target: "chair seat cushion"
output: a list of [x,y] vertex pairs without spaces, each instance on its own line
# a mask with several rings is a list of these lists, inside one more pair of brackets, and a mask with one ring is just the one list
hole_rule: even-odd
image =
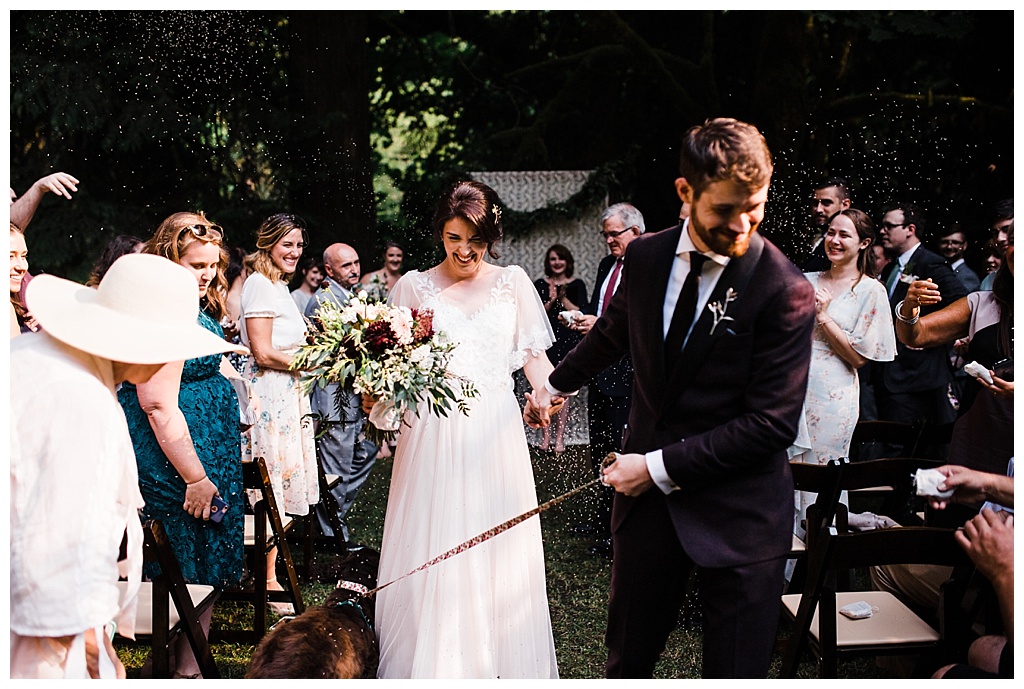
[[[150,582],[142,582],[139,589],[136,619],[136,636],[148,636],[153,634],[153,596],[152,589],[154,585]],[[187,588],[194,607],[199,607],[201,603],[214,593],[214,586],[189,584]],[[174,629],[180,621],[180,616],[168,594],[169,625],[168,631]],[[118,586],[123,590],[127,587],[127,582],[118,582]]]
[[[858,601],[864,601],[876,609],[870,617],[854,621],[837,612],[837,644],[838,648],[883,645],[895,643],[934,643],[940,639],[940,634],[890,593],[878,591],[857,591],[853,592],[837,592],[836,597],[837,609]],[[789,594],[782,597],[783,604],[792,616],[796,616],[802,594]],[[815,640],[819,639],[819,610],[815,610],[809,631]]]

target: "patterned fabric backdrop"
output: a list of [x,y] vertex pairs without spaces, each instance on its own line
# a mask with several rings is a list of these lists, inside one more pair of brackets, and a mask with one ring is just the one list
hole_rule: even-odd
[[[570,218],[560,221],[539,225],[516,237],[511,238],[497,247],[500,257],[494,262],[501,265],[520,265],[533,280],[542,277],[546,251],[552,244],[561,243],[572,252],[575,262],[575,275],[587,284],[588,297],[592,290],[598,264],[608,251],[600,236],[599,217],[608,204],[606,199],[588,208],[579,219]],[[529,171],[473,172],[470,177],[492,187],[507,206],[517,211],[529,212],[553,203],[565,201],[580,190],[591,172],[587,170],[569,170],[565,171]],[[570,413],[564,439],[566,445],[583,445],[589,443],[586,404],[587,392],[585,386],[570,404]],[[530,388],[520,370],[516,375],[516,389],[521,402],[525,403],[524,393]],[[531,445],[540,444],[541,432],[526,427],[527,438]]]

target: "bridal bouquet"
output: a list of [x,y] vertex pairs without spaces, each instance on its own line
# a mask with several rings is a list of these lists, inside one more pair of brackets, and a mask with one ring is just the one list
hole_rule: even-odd
[[457,345],[449,340],[444,333],[433,330],[433,312],[371,302],[364,291],[359,291],[342,308],[331,301],[323,301],[309,325],[307,343],[301,346],[293,358],[291,367],[303,371],[300,380],[307,394],[316,385],[335,383],[353,388],[356,393],[368,395],[376,399],[366,429],[368,438],[378,444],[393,440],[407,411],[411,409],[418,414],[418,403],[425,402],[430,413],[445,417],[454,404],[463,415],[469,413],[466,400],[478,394],[470,381],[449,374],[446,369],[451,353]]

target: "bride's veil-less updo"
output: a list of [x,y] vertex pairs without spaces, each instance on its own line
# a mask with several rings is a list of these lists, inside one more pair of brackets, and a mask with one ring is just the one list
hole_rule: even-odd
[[441,197],[435,209],[433,224],[435,238],[440,242],[445,224],[456,217],[460,217],[475,227],[481,237],[487,244],[488,255],[492,258],[499,258],[492,245],[502,240],[503,232],[501,215],[504,207],[496,192],[487,185],[473,181],[457,181]]

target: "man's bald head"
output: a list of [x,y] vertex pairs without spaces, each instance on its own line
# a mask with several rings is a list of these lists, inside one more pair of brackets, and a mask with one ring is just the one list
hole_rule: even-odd
[[360,262],[358,254],[353,247],[343,243],[336,243],[327,247],[324,253],[324,266],[328,276],[346,288],[350,288],[358,284],[361,274]]

